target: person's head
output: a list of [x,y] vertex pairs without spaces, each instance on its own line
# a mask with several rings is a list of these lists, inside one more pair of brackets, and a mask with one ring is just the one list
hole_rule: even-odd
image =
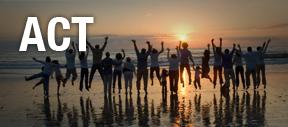
[[69,49],[68,51],[71,55],[74,51],[73,49]]
[[126,60],[127,62],[131,62],[131,58],[129,57],[127,57]]
[[185,49],[189,48],[188,47],[188,43],[184,42],[183,44],[182,42],[182,47]]
[[48,56],[47,56],[45,61],[49,63],[51,62],[51,58]]
[[229,49],[225,49],[224,52],[225,54],[229,54]]
[[216,47],[216,54],[221,54],[221,48],[220,47]]
[[257,51],[262,51],[262,47],[258,46],[257,49]]
[[116,56],[117,61],[118,60],[122,59],[122,54],[121,53],[117,53]]
[[101,47],[98,45],[99,44],[95,45],[95,49],[99,49]]
[[173,59],[176,59],[177,57],[177,55],[175,54],[171,54],[171,58]]
[[59,64],[59,61],[57,60],[53,60],[52,63],[57,64]]
[[205,50],[204,53],[204,57],[209,57],[210,55],[210,54],[209,50]]
[[105,54],[108,59],[110,57],[110,53],[109,52],[105,52],[107,53]]
[[146,49],[144,48],[142,48],[141,51],[141,53],[144,53],[142,54],[146,53]]
[[152,52],[153,54],[158,53],[158,50],[154,48],[153,47]]
[[85,52],[80,52],[79,57],[80,61],[81,60],[85,57]]
[[247,50],[248,52],[252,52],[252,47],[248,47]]

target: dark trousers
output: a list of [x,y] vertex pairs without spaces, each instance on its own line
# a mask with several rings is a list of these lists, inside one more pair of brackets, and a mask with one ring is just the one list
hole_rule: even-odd
[[79,88],[81,92],[83,88],[83,82],[85,79],[85,87],[88,91],[89,87],[88,82],[88,76],[89,72],[88,68],[81,68],[80,84],[80,87]]
[[122,76],[122,71],[116,70],[114,70],[113,75],[113,91],[115,88],[115,86],[117,78],[118,76],[118,89],[121,90],[122,88],[121,82]]
[[189,79],[189,83],[191,83],[192,82],[191,75],[190,65],[188,64],[181,64],[180,67],[180,80],[183,84],[184,80],[183,82],[183,72],[185,67],[186,69],[186,70],[188,74]]
[[256,74],[256,70],[254,69],[246,69],[246,88],[249,88],[250,84],[250,75],[252,75],[253,82],[254,88],[255,89],[257,85],[257,81],[256,77],[257,79]]
[[223,84],[222,70],[222,66],[215,66],[214,65],[213,70],[214,75],[213,82],[215,86],[217,82],[217,74],[218,74],[220,82],[220,84]]
[[169,70],[169,74],[170,86],[170,91],[173,92],[177,92],[178,90],[178,86],[179,74],[179,70]]
[[262,83],[265,87],[266,85],[266,74],[265,69],[266,71],[265,66],[265,64],[260,64],[262,65],[257,65],[257,71],[256,76],[257,74],[257,82],[259,87],[261,80],[260,76],[261,78],[262,76]]
[[102,80],[103,80],[102,74],[103,68],[102,70],[102,65],[100,64],[93,64],[91,69],[89,81],[89,88],[91,88],[91,84],[95,73],[96,71],[97,69],[99,73]]
[[141,80],[143,76],[144,86],[144,90],[147,91],[148,81],[148,69],[137,69],[137,81],[136,82],[137,86],[137,90],[140,90],[141,86],[140,88],[141,82]]
[[245,88],[245,81],[244,74],[244,70],[243,66],[238,66],[235,68],[236,74],[236,86],[239,87],[240,82],[240,78],[241,76],[242,85],[243,83],[243,88]]
[[161,77],[160,76],[160,67],[151,67],[150,70],[150,79],[153,79],[154,77],[153,73],[154,73],[155,70],[157,78],[159,81]]

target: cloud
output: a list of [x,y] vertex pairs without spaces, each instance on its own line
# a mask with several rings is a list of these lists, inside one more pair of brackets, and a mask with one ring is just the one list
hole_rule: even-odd
[[283,23],[279,24],[276,24],[268,26],[263,27],[261,28],[257,28],[260,29],[279,29],[288,28],[288,23]]

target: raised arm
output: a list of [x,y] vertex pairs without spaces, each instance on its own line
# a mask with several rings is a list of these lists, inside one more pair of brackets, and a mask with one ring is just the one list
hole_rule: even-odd
[[169,61],[170,57],[170,50],[171,49],[167,48],[167,58]]
[[242,52],[241,47],[238,43],[238,49],[241,54]]
[[269,39],[266,44],[265,48],[263,50],[264,53],[266,53],[269,43],[270,45],[271,39]]
[[124,49],[121,50],[123,55],[122,60],[126,57],[126,55]]
[[76,53],[76,49],[74,41],[72,41],[72,47],[75,53]]
[[148,46],[148,50],[146,54],[147,55],[149,55],[150,54],[152,50],[152,46],[148,40],[147,42],[146,42]]
[[209,49],[207,49],[210,53],[210,44],[208,44],[207,47]]
[[139,52],[138,48],[136,44],[136,40],[131,40],[133,43],[135,51],[138,56]]
[[164,52],[164,42],[161,42],[161,49],[159,53],[160,54]]
[[222,50],[222,40],[224,39],[221,38],[219,39],[220,43],[220,47]]
[[86,41],[88,46],[92,51],[94,48],[89,41]]
[[107,45],[108,41],[108,36],[106,36],[105,39],[104,45],[102,46],[101,51],[104,51]]
[[45,64],[47,62],[39,60],[38,61],[35,57],[31,58],[36,62],[43,64]]
[[236,49],[236,44],[234,42],[233,47],[233,48],[230,54],[231,55],[233,55]]
[[178,46],[179,50],[181,50],[182,41],[179,41],[179,45]]
[[87,58],[89,54],[89,49],[90,48],[86,47],[86,53],[85,57]]
[[216,52],[216,48],[215,50],[216,47],[214,43],[214,39],[211,40],[211,42],[214,55]]

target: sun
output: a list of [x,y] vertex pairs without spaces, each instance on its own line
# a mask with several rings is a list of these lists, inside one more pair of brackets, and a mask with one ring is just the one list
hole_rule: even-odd
[[178,39],[181,41],[187,41],[188,39],[188,35],[186,34],[177,34]]

